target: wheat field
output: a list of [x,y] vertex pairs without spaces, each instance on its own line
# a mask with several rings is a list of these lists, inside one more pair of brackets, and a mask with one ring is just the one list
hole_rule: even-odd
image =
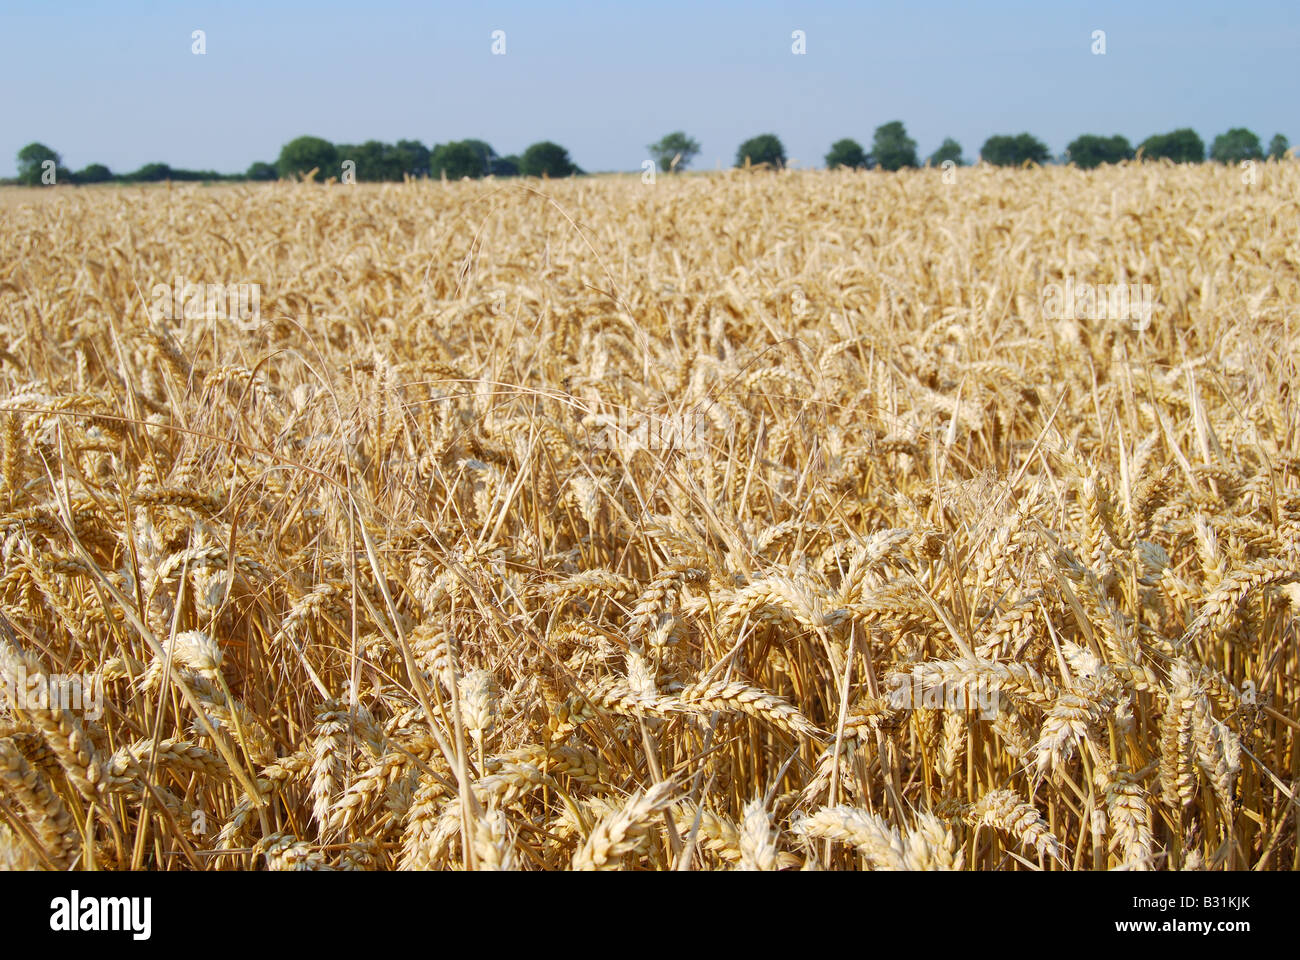
[[[1235,167],[1126,164],[1085,173],[1069,168],[864,173],[807,171],[533,181],[12,191],[0,206],[0,276],[3,577],[0,581],[0,864],[33,869],[739,869],[1295,869],[1300,695],[1300,458],[1297,454],[1300,163],[1267,163],[1249,183]],[[1151,285],[1158,304],[1150,321],[1047,315],[1042,290],[1067,281]],[[175,280],[259,286],[256,318],[160,310],[153,289]],[[30,694],[82,676],[101,694],[96,710]]]

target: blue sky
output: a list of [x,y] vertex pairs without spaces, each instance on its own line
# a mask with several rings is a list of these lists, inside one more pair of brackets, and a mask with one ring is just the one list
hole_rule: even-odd
[[[543,138],[561,142],[586,170],[638,170],[648,142],[681,128],[703,144],[695,169],[729,165],[741,140],[761,132],[776,132],[798,166],[820,165],[832,141],[849,135],[868,147],[876,125],[901,118],[925,155],[953,135],[972,159],[989,134],[1030,131],[1058,155],[1078,133],[1123,134],[1135,143],[1150,134],[1190,125],[1207,141],[1232,126],[1248,126],[1266,142],[1277,131],[1300,143],[1300,2],[1107,2],[771,2],[467,3],[346,2],[0,2],[0,176],[14,176],[17,149],[34,139],[52,146],[74,170],[95,161],[122,173],[156,160],[176,167],[242,171],[254,160],[274,161],[283,143],[304,132],[339,141],[484,138],[505,155]],[[206,31],[206,55],[191,53],[191,32]],[[506,32],[506,55],[491,54],[493,30]],[[1106,30],[1106,55],[1090,52],[1095,29]],[[805,30],[807,54],[793,55],[791,33]]]

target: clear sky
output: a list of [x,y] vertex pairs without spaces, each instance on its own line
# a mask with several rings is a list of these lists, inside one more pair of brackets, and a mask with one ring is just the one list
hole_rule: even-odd
[[[758,133],[777,132],[796,166],[819,166],[832,141],[848,135],[868,147],[876,125],[901,118],[924,156],[952,135],[971,159],[989,134],[1030,131],[1058,155],[1078,133],[1123,134],[1135,144],[1150,134],[1190,125],[1207,141],[1232,126],[1247,126],[1266,142],[1277,131],[1300,143],[1300,0],[1065,2],[906,0],[897,3],[859,2],[538,2],[204,2],[0,0],[0,176],[16,175],[15,152],[35,139],[57,150],[73,170],[98,161],[121,173],[155,160],[183,168],[240,172],[255,160],[274,161],[282,144],[303,133],[339,142],[484,138],[503,156],[542,138],[560,142],[586,170],[639,170],[648,143],[681,128],[703,145],[695,169],[731,164],[739,142]],[[1092,54],[1092,31],[1106,31],[1106,54]],[[492,55],[494,30],[506,31],[506,55]],[[206,54],[193,55],[191,33],[206,31]],[[795,29],[806,34],[806,54],[791,52]]]

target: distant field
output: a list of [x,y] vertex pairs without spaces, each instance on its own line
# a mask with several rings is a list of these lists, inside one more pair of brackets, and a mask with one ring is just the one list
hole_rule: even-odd
[[0,190],[0,520],[4,561],[0,594],[0,866],[169,869],[407,868],[1290,869],[1297,867],[1300,551],[1300,347],[1300,163],[1156,166],[879,173],[798,172],[358,186],[262,185]]

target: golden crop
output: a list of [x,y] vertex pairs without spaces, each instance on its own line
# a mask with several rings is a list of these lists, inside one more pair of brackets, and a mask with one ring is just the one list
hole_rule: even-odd
[[[14,191],[0,205],[1,363],[0,864],[48,868],[909,869],[1296,868],[1300,458],[1297,449],[1300,164],[1268,162],[1254,169],[1144,164],[1097,169],[915,171],[897,174],[790,172],[503,182]],[[186,282],[257,293],[248,301],[183,297]],[[90,705],[32,694],[83,677]],[[1056,294],[1096,288],[1076,316]],[[1116,314],[1118,284],[1136,299]]]

